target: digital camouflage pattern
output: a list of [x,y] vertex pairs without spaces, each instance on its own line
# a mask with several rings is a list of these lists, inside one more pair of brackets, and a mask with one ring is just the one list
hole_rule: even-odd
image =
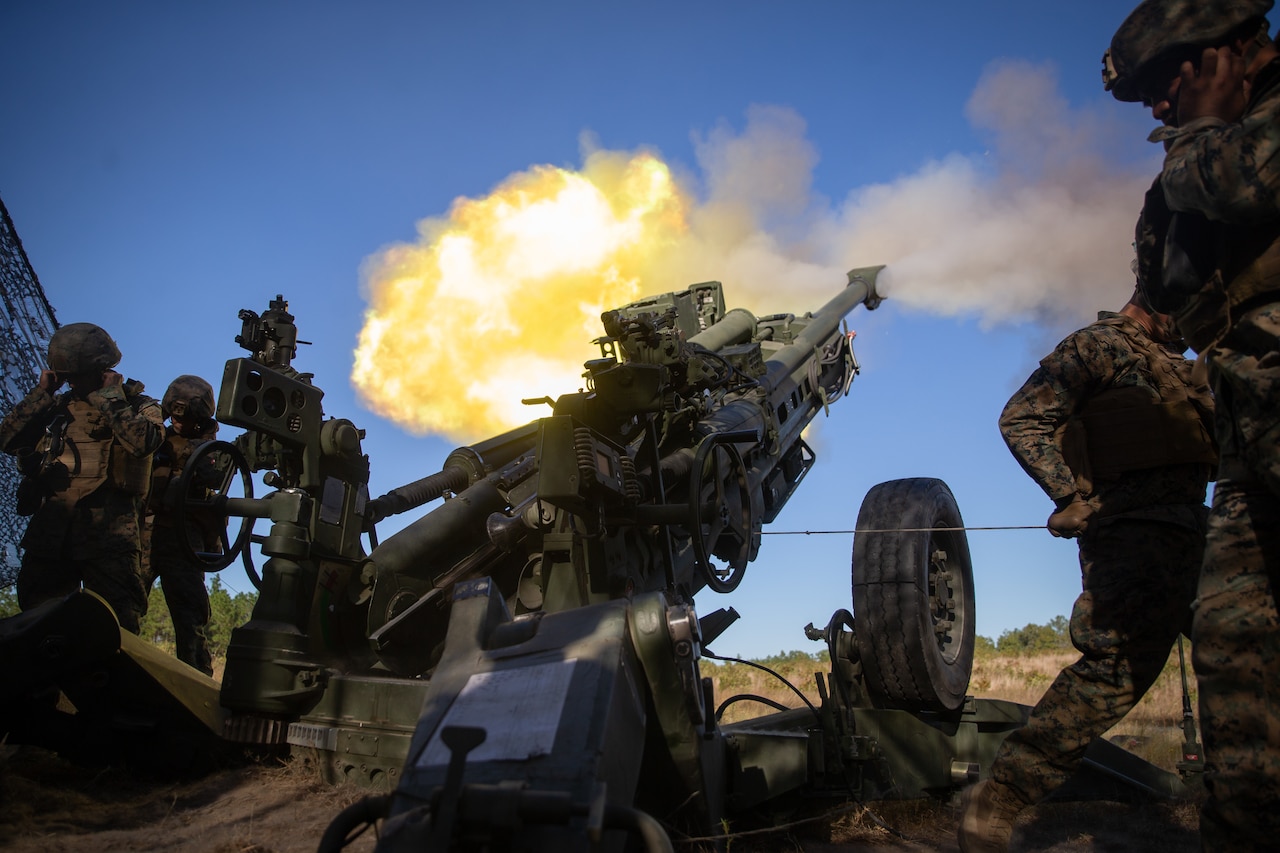
[[[1134,707],[1162,671],[1178,635],[1189,631],[1191,611],[1204,547],[1204,530],[1133,518],[1093,521],[1079,542],[1083,590],[1073,606],[1070,622],[1071,641],[1082,657],[1062,670],[1033,710],[1026,725],[1014,731],[1001,746],[991,770],[992,777],[1015,793],[1025,804],[1035,804],[1065,782],[1077,770],[1089,743],[1115,725]],[[1193,514],[1203,522],[1207,507]]]
[[[221,535],[227,520],[213,513],[194,511],[188,513],[185,529],[179,529],[173,507],[178,498],[175,488],[191,456],[198,447],[216,437],[217,422],[210,422],[200,438],[189,439],[179,434],[173,426],[166,427],[165,439],[154,458],[150,506],[153,513],[149,527],[144,536],[144,564],[148,590],[159,578],[175,633],[176,657],[185,663],[209,675],[213,672],[207,632],[211,613],[203,566],[190,560],[180,540],[185,535],[194,551],[209,553],[220,551]],[[192,481],[197,489],[202,486],[198,471]],[[171,403],[172,383],[165,397],[166,403]],[[217,476],[211,469],[209,477]]]
[[[1084,412],[1090,402],[1105,392],[1126,396],[1139,406],[1189,398],[1208,424],[1214,406],[1208,389],[1192,380],[1194,364],[1168,348],[1154,342],[1137,322],[1115,312],[1099,312],[1099,322],[1077,331],[1058,344],[1007,403],[1000,417],[999,428],[1011,452],[1028,474],[1055,503],[1080,491],[1100,518],[1138,511],[1142,517],[1195,527],[1197,523],[1185,507],[1203,505],[1210,468],[1203,462],[1173,464],[1122,473],[1110,478],[1088,476],[1078,457],[1086,450],[1066,446],[1063,439],[1072,440],[1075,433],[1064,435],[1070,421]],[[1126,436],[1106,435],[1086,437],[1082,430],[1077,441],[1123,441]],[[1210,444],[1208,427],[1202,432],[1206,445]],[[1153,366],[1153,357],[1163,362]],[[1136,438],[1148,441],[1148,434]]]
[[1270,850],[1280,835],[1280,743],[1275,710],[1280,704],[1280,625],[1277,621],[1280,513],[1280,156],[1280,59],[1273,58],[1251,75],[1244,112],[1235,122],[1204,117],[1165,132],[1167,152],[1160,182],[1169,210],[1206,217],[1217,229],[1209,242],[1215,274],[1178,314],[1179,326],[1199,333],[1217,400],[1216,431],[1222,454],[1193,626],[1193,658],[1200,687],[1199,705],[1205,745],[1208,798],[1201,815],[1201,837],[1206,850]]
[[1211,795],[1201,813],[1201,835],[1207,849],[1272,850],[1280,833],[1280,736],[1275,711],[1280,695],[1280,627],[1275,590],[1280,589],[1280,425],[1276,424],[1280,397],[1280,302],[1247,311],[1224,342],[1209,353],[1218,399],[1218,434],[1223,456],[1215,492],[1193,626],[1193,662],[1200,688],[1199,705],[1207,763],[1205,780]]
[[[1084,495],[1097,512],[1079,541],[1082,591],[1073,608],[1070,622],[1071,640],[1082,657],[1062,671],[1033,711],[1027,724],[1004,741],[990,775],[1024,804],[1037,802],[1063,783],[1078,767],[1088,744],[1122,718],[1137,702],[1161,672],[1177,636],[1190,628],[1191,607],[1203,549],[1206,486],[1210,470],[1206,463],[1172,464],[1126,472],[1113,479],[1095,477]],[[1151,407],[1180,396],[1196,398],[1201,406],[1211,405],[1205,389],[1192,382],[1192,363],[1153,341],[1136,321],[1119,314],[1100,312],[1099,322],[1073,333],[1060,343],[1011,399],[1000,417],[1000,430],[1016,459],[1055,502],[1076,492],[1082,481],[1061,441],[1071,420],[1106,395],[1132,402],[1144,398]]]
[[51,370],[65,374],[107,370],[120,362],[121,354],[115,342],[105,330],[93,323],[72,323],[60,327],[51,337],[48,348],[48,362]]
[[[1276,122],[1280,109],[1280,60],[1275,60],[1260,71],[1254,81],[1246,111],[1239,121],[1229,124],[1213,118],[1200,119],[1172,131],[1160,180],[1170,210],[1200,213],[1210,219],[1242,230],[1227,237],[1237,243],[1243,237],[1250,237],[1256,254],[1223,260],[1234,261],[1226,276],[1230,287],[1233,272],[1240,271],[1271,244],[1265,237],[1275,235],[1262,226],[1280,217],[1280,127]],[[1260,228],[1256,233],[1242,229]]]
[[147,569],[147,589],[159,578],[174,630],[176,658],[208,675],[214,674],[208,638],[208,626],[211,616],[210,603],[203,568],[191,563],[181,545],[179,532],[175,527],[153,527],[148,534]]
[[1280,501],[1255,481],[1237,481],[1224,476],[1216,486],[1193,624],[1193,663],[1199,688],[1199,709],[1206,761],[1205,781],[1210,795],[1201,810],[1200,833],[1204,850],[1273,851],[1280,833],[1280,734],[1276,719],[1276,697],[1280,695],[1280,620],[1276,608],[1277,568],[1275,560],[1280,551]]
[[[38,488],[40,498],[21,544],[24,552],[17,585],[19,604],[24,610],[75,590],[81,583],[103,596],[116,612],[122,627],[135,632],[146,607],[146,592],[140,564],[141,512],[150,470],[150,458],[161,442],[163,429],[158,401],[142,394],[141,384],[130,381],[128,393],[120,384],[82,395],[70,391],[55,397],[37,386],[0,423],[0,449],[19,458],[19,464]],[[46,430],[57,416],[66,419],[63,453],[54,457]]]
[[162,410],[165,417],[186,416],[199,421],[205,421],[213,418],[216,407],[216,403],[212,386],[205,380],[198,376],[186,374],[178,377],[170,383],[161,399]]
[[1109,67],[1104,73],[1105,86],[1118,100],[1134,102],[1142,99],[1134,88],[1134,78],[1141,76],[1151,62],[1180,47],[1212,44],[1252,19],[1264,16],[1273,7],[1273,0],[1145,0],[1129,16],[1114,35],[1108,55]]

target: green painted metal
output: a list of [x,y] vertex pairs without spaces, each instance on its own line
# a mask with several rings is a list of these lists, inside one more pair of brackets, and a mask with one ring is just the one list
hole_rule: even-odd
[[[866,646],[894,638],[862,636],[847,609],[810,637],[827,640],[832,670],[819,680],[822,704],[721,726],[700,662],[705,640],[693,597],[735,588],[759,549],[761,527],[778,515],[816,460],[802,431],[843,397],[859,368],[841,323],[858,304],[875,308],[877,266],[849,272],[847,284],[818,312],[760,317],[726,307],[720,283],[705,282],[603,313],[600,358],[586,362],[584,390],[555,399],[551,416],[451,453],[443,469],[373,500],[367,490],[369,462],[354,424],[321,414],[322,391],[291,366],[298,332],[281,296],[261,315],[243,310],[240,343],[252,355],[229,361],[218,400],[218,419],[247,431],[220,455],[247,471],[266,471],[267,496],[219,494],[205,500],[230,515],[268,521],[259,597],[250,621],[234,631],[221,686],[120,634],[116,621],[84,595],[0,623],[0,724],[20,740],[138,757],[112,727],[125,706],[178,744],[291,748],[314,759],[325,777],[387,793],[379,851],[434,849],[622,850],[635,841],[662,850],[667,828],[698,836],[716,834],[723,819],[762,814],[772,803],[797,796],[866,799],[946,795],[986,774],[1000,741],[1025,720],[1026,707],[970,698],[952,712],[927,712],[873,704],[862,673]],[[1177,794],[1177,780],[1104,744],[1089,754],[1091,772],[1147,793]],[[383,542],[376,542],[376,522],[442,497],[446,500]],[[49,714],[59,691],[77,704],[75,725]]]

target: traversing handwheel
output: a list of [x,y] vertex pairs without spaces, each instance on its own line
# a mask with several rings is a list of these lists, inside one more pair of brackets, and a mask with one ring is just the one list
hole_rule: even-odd
[[188,534],[193,513],[204,511],[227,516],[226,503],[239,480],[240,497],[253,498],[252,477],[248,463],[239,449],[226,441],[209,441],[197,447],[188,460],[177,482],[174,512],[180,542],[190,560],[201,566],[205,572],[216,572],[225,568],[240,555],[248,576],[257,588],[261,580],[254,568],[248,547],[255,518],[242,516],[240,527],[234,541],[230,540],[225,523],[219,530],[219,551],[198,551],[192,544],[193,539],[200,542],[201,537]]
[[[754,517],[747,471],[742,455],[731,441],[732,436],[710,436],[699,443],[690,477],[689,501],[690,511],[689,525],[696,566],[709,587],[716,592],[727,593],[736,588],[741,581],[747,564],[754,555],[758,526]],[[728,562],[727,568],[718,567],[710,559],[712,554]]]

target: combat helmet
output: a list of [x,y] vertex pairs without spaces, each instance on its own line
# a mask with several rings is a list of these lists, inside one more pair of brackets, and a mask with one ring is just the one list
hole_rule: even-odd
[[51,337],[48,347],[48,362],[50,370],[62,374],[79,374],[106,370],[118,364],[121,359],[121,353],[115,342],[104,329],[92,323],[73,323],[59,327]]
[[188,416],[200,421],[212,419],[216,405],[212,387],[207,381],[197,375],[181,375],[172,381],[164,393],[161,404],[162,411],[165,417]]
[[1103,87],[1120,101],[1137,102],[1142,100],[1138,85],[1141,75],[1156,60],[1165,58],[1181,49],[1215,45],[1245,23],[1262,17],[1274,6],[1274,0],[1143,0],[1117,30],[1103,58]]

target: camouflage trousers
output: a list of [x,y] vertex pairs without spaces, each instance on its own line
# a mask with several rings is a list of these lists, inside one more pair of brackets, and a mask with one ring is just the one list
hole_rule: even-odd
[[126,551],[99,555],[92,559],[77,560],[41,557],[28,552],[24,554],[17,581],[18,604],[24,611],[48,600],[65,596],[78,590],[82,582],[84,588],[97,593],[111,606],[122,628],[134,634],[138,633],[142,616],[146,614],[147,592],[137,551]]
[[1207,799],[1201,813],[1201,838],[1204,849],[1230,851],[1275,850],[1280,836],[1280,626],[1276,590],[1280,588],[1280,411],[1280,306],[1267,306],[1246,314],[1223,346],[1210,352],[1217,406],[1216,430],[1222,454],[1193,624],[1193,660],[1200,690],[1199,707],[1205,743]]
[[1071,639],[1081,658],[1061,671],[1032,712],[1026,726],[1014,731],[1001,745],[991,771],[992,777],[1012,790],[1026,804],[1036,803],[1067,781],[1079,767],[1089,744],[1123,718],[1139,701],[1163,669],[1177,636],[1190,628],[1191,607],[1204,546],[1204,531],[1158,521],[1119,517],[1094,524],[1079,543],[1083,590],[1074,605],[1070,622]]
[[144,539],[149,540],[148,589],[158,577],[174,628],[176,657],[188,665],[209,675],[214,674],[208,640],[208,626],[211,616],[210,604],[203,567],[191,563],[181,546],[177,532],[173,527],[155,526]]

